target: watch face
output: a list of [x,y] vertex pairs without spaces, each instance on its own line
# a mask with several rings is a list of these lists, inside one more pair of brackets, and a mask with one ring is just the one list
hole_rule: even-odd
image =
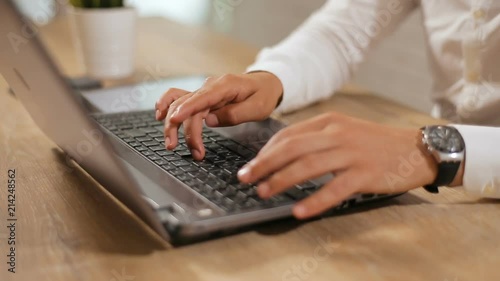
[[465,146],[464,142],[459,132],[455,128],[446,126],[435,126],[430,129],[428,136],[428,141],[431,146],[437,150],[446,153],[451,153],[460,152],[464,150]]

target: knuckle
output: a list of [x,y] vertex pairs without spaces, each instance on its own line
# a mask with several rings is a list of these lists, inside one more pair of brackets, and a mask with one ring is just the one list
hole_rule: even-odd
[[343,135],[341,132],[343,130],[338,126],[333,125],[328,127],[327,135],[331,138],[337,138]]
[[182,105],[183,101],[178,99],[178,100],[173,101],[170,106],[170,107],[172,110],[176,109]]
[[206,78],[204,84],[208,84],[214,81],[215,78],[211,76],[210,76]]
[[282,143],[283,147],[287,150],[295,148],[295,143],[297,142],[293,139],[289,138],[284,138],[286,139],[283,139]]
[[338,119],[339,114],[335,112],[330,112],[326,114],[326,118],[329,120],[334,121]]
[[168,89],[166,93],[162,96],[165,98],[170,97],[176,97],[176,96],[184,93],[185,91],[181,89],[177,88],[172,88]]
[[284,129],[275,134],[273,138],[276,140],[274,141],[281,141],[287,139],[289,134],[287,129]]
[[224,84],[229,83],[234,83],[237,78],[237,76],[233,74],[224,74],[219,80],[220,82]]
[[318,119],[322,121],[330,121],[332,117],[331,116],[331,112],[326,112],[328,113],[323,113],[318,116]]

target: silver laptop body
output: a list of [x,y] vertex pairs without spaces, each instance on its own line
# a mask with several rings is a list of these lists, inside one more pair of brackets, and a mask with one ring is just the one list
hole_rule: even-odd
[[[73,90],[62,76],[37,37],[36,29],[20,15],[13,1],[0,0],[0,71],[35,122],[70,158],[90,174],[110,192],[166,240],[173,242],[187,240],[267,221],[291,216],[291,208],[294,202],[293,197],[287,196],[287,200],[245,208],[226,209],[220,205],[167,171],[154,161],[132,148],[122,137],[96,122],[98,120],[114,117],[118,114],[125,116],[132,114],[147,114],[143,112],[127,112],[108,114],[89,114],[80,95]],[[226,138],[256,151],[275,133],[284,126],[273,118],[262,122],[248,123],[233,127],[213,129],[219,139]],[[336,209],[348,208],[358,204],[391,197],[395,195],[356,195],[339,205]],[[311,182],[318,186],[330,176]],[[304,191],[298,187],[294,190]]]

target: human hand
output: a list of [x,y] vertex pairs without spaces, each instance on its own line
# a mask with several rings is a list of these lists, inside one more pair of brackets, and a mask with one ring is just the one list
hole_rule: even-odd
[[398,193],[432,183],[437,176],[437,163],[419,142],[421,134],[419,130],[390,127],[364,121],[335,113],[328,113],[284,129],[276,134],[258,154],[255,158],[240,170],[238,174],[240,180],[245,183],[252,183],[268,177],[258,185],[258,192],[261,197],[268,198],[304,181],[334,172],[335,177],[318,191],[295,205],[292,213],[298,218],[305,218],[319,214],[336,205],[356,193]]
[[156,104],[156,120],[165,120],[164,131],[166,148],[172,150],[178,145],[178,129],[183,124],[187,144],[195,160],[203,160],[205,152],[202,140],[203,119],[207,125],[212,127],[236,125],[245,122],[263,120],[270,116],[283,92],[280,80],[272,74],[267,72],[255,72],[246,74],[238,75],[229,74],[215,78],[208,78],[200,89],[192,93],[181,89],[171,88],[162,96]]

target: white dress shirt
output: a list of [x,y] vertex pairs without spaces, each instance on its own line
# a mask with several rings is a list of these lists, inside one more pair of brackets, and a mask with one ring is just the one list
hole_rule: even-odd
[[[500,129],[492,126],[500,126],[500,0],[331,0],[315,13],[285,40],[273,47],[263,49],[258,56],[256,62],[246,70],[251,71],[263,70],[273,73],[281,80],[284,90],[283,102],[276,110],[281,113],[295,110],[315,102],[328,98],[348,80],[374,44],[394,30],[407,16],[410,12],[420,6],[426,35],[428,53],[434,78],[434,87],[430,97],[434,102],[433,115],[458,123],[474,125],[455,125],[463,136],[466,146],[466,161],[463,185],[467,191],[481,196],[500,198]],[[484,125],[493,127],[482,127],[476,125]]]

